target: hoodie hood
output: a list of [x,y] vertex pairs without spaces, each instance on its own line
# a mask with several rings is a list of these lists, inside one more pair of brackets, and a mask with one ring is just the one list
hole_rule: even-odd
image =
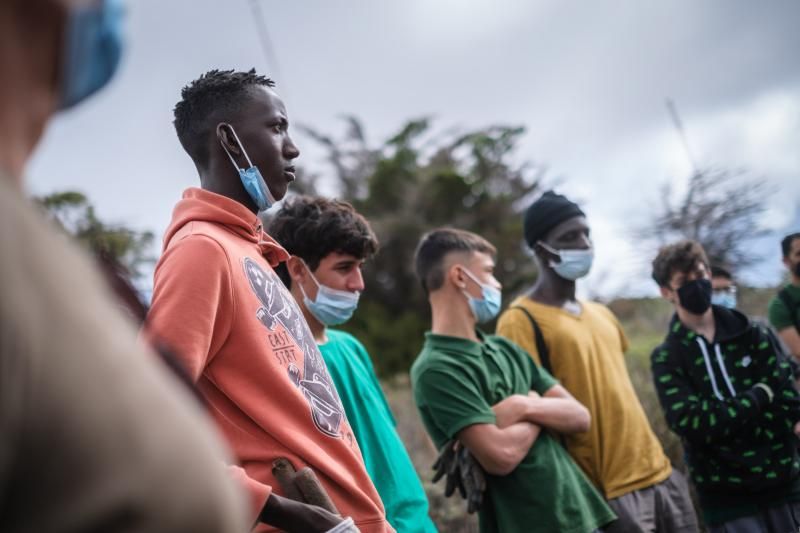
[[[714,343],[723,343],[737,338],[746,333],[750,325],[750,321],[746,315],[735,309],[730,309],[722,306],[712,305],[712,310],[715,323],[715,334]],[[680,341],[688,340],[692,341],[698,334],[692,331],[682,324],[678,318],[677,314],[674,314],[671,320],[667,340]]]
[[171,240],[183,227],[192,222],[205,222],[223,226],[232,233],[260,248],[261,254],[273,267],[289,258],[289,254],[273,239],[263,231],[263,225],[257,215],[251,212],[248,208],[236,201],[221,195],[199,188],[188,188],[183,194],[182,198],[176,205],[173,211],[172,220],[164,236],[162,252],[166,250]]

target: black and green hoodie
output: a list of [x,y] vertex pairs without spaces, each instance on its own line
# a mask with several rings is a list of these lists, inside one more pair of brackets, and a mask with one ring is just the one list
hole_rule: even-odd
[[[794,435],[793,426],[800,418],[800,398],[794,388],[789,364],[778,357],[778,350],[759,326],[750,323],[746,316],[735,310],[713,306],[716,331],[713,343],[687,328],[674,316],[666,340],[653,351],[651,358],[654,381],[669,427],[682,438],[691,475],[704,508],[733,506],[764,497],[764,501],[780,500],[797,487],[794,482],[800,479],[800,459],[798,455],[798,438]],[[771,402],[766,391],[756,383],[765,383],[775,393]]]

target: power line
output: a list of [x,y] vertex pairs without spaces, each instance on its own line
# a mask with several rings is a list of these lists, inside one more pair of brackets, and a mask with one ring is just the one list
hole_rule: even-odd
[[249,3],[253,19],[259,39],[267,68],[271,78],[277,79],[284,88],[287,84],[285,78],[283,78],[277,57],[268,32],[264,14],[259,0],[249,0]]
[[666,98],[666,105],[682,143],[688,160],[695,175],[699,174],[699,169],[695,159],[690,148],[684,127],[674,103],[670,98]]

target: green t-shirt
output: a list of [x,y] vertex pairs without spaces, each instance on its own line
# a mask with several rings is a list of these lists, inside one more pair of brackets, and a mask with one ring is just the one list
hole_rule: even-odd
[[327,329],[328,343],[318,346],[336,387],[359,446],[368,472],[384,504],[387,520],[399,532],[422,533],[435,533],[437,529],[429,517],[427,497],[406,450],[396,430],[396,424],[376,376],[370,359],[364,347],[356,338],[345,332]]
[[768,308],[768,316],[770,324],[778,331],[800,324],[800,287],[790,284],[785,289],[795,305],[795,312],[793,317],[791,311],[777,295],[770,300]]
[[[410,371],[415,401],[428,433],[439,448],[466,426],[479,423],[494,424],[496,420],[491,406],[514,394],[526,394],[532,389],[542,395],[557,383],[545,370],[537,366],[523,350],[505,338],[479,333],[480,343],[461,338],[426,333],[425,345]],[[480,528],[482,533],[553,533],[588,533],[614,520],[615,516],[604,500],[556,440],[543,430],[519,466],[508,476],[487,475],[487,491],[480,513]]]

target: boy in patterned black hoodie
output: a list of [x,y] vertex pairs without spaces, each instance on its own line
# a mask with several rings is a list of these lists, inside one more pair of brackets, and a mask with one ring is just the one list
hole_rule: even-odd
[[778,358],[778,349],[763,330],[738,311],[711,305],[710,264],[702,247],[694,241],[683,241],[662,248],[653,263],[653,279],[659,284],[662,296],[675,306],[675,314],[664,342],[653,351],[651,361],[656,389],[669,426],[682,439],[692,480],[696,486],[705,520],[711,533],[784,533],[800,531],[800,459],[798,453],[800,426],[800,398],[794,388],[788,363]]

